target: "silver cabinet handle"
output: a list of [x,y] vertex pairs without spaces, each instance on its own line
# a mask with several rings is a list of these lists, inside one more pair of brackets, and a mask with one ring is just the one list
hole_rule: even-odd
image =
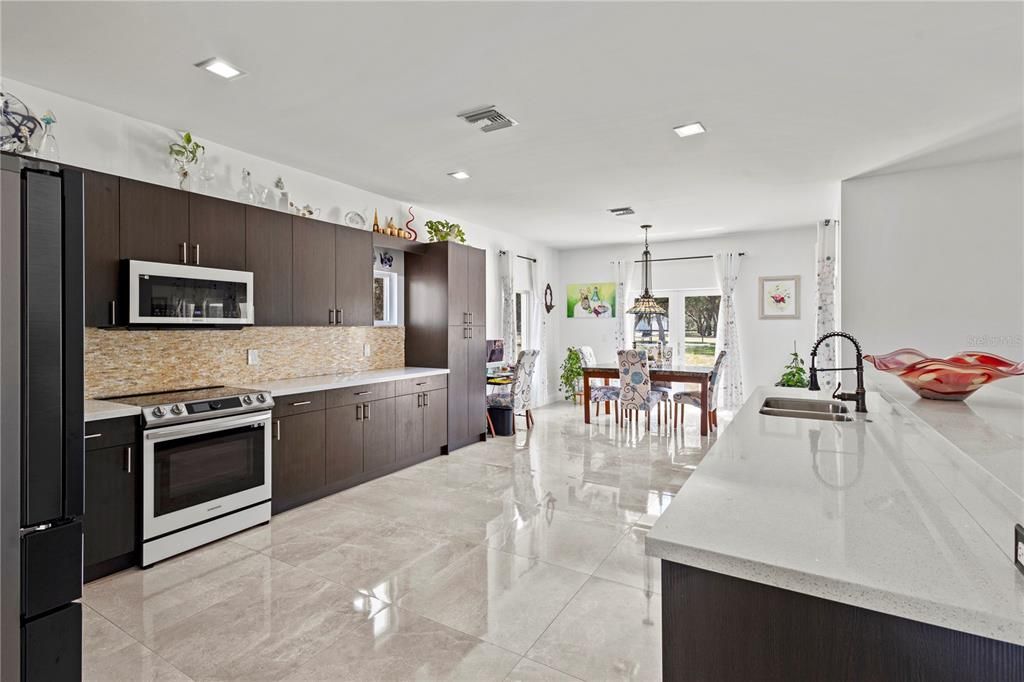
[[419,408],[423,406],[423,398],[424,394],[420,393],[421,394],[417,394],[417,407]]
[[128,474],[132,473],[131,463],[132,455],[132,449],[130,446],[125,448],[125,467]]
[[371,393],[373,392],[368,390],[366,391],[355,392],[353,395],[357,396],[361,396],[373,394]]
[[329,309],[329,324],[334,326],[335,322],[335,313],[334,309]]
[[363,418],[362,413],[362,409],[363,405],[361,404],[357,404],[356,407],[356,420],[361,422]]
[[83,440],[87,440],[102,437],[103,433],[95,433],[93,434],[88,434],[84,436]]
[[194,253],[194,265],[200,265],[200,248],[199,244],[193,245]]
[[424,392],[423,397],[423,407],[425,407],[429,406],[429,394]]
[[471,312],[467,313],[468,317],[468,320],[469,324],[473,324],[473,314],[474,313]]
[[281,441],[281,423],[279,418],[275,423],[275,438],[277,441]]
[[370,421],[371,417],[370,408],[370,403],[364,403],[363,410],[364,416],[364,420]]
[[336,309],[336,320],[337,320],[336,324],[340,325],[344,325],[344,309]]
[[188,246],[187,242],[182,242],[180,246],[181,246],[181,256],[180,256],[182,264],[187,264],[187,246]]
[[112,300],[110,303],[110,322],[111,326],[116,326],[116,300]]
[[416,382],[415,384],[416,386],[420,386],[427,385],[428,382],[424,381],[425,382]]
[[303,401],[293,402],[289,404],[292,406],[301,406],[308,405],[312,403],[313,402],[308,400],[307,401]]

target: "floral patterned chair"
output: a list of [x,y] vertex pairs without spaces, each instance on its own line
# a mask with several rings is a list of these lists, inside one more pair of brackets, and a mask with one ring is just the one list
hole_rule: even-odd
[[[524,350],[519,353],[514,372],[510,391],[486,394],[486,407],[502,407],[512,409],[514,414],[519,413],[525,414],[528,429],[532,428],[533,423],[532,410],[532,380],[540,350]],[[496,434],[494,426],[488,414],[487,420],[492,436]],[[513,433],[515,433],[515,423],[513,417]]]
[[[650,414],[652,407],[659,405],[665,393],[652,389],[648,357],[645,350],[618,350],[618,360],[620,372],[620,391],[619,404],[624,413],[631,411],[635,420],[637,412],[643,411],[647,413],[647,425],[649,430],[651,421]],[[660,410],[658,416],[658,424],[662,423]]]
[[[727,351],[722,350],[719,354],[709,376],[708,395],[709,404],[708,425],[710,429],[717,429],[717,410],[714,398],[715,392],[720,374],[720,369]],[[702,409],[700,390],[678,391],[672,396],[674,412],[673,416],[674,426],[678,426],[680,412],[684,409],[684,405],[694,406]]]
[[[590,383],[591,391],[591,400],[594,404],[595,414],[599,414],[599,407],[601,403],[605,403],[605,414],[610,414],[614,403],[618,402],[619,394],[619,389],[617,385],[608,385],[608,380],[592,379]],[[586,346],[578,346],[576,350],[580,353],[581,367],[592,367],[598,364],[592,347]],[[577,395],[583,396],[583,382],[582,378],[577,381]],[[615,418],[617,423],[619,412],[616,404],[615,409]]]

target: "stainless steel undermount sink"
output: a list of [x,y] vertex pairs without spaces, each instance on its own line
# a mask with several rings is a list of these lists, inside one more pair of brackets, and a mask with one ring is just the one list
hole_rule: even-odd
[[821,400],[801,398],[777,397],[768,397],[763,402],[759,413],[770,416],[778,416],[838,422],[847,422],[854,421],[854,417],[850,415],[848,407],[840,401],[834,400]]

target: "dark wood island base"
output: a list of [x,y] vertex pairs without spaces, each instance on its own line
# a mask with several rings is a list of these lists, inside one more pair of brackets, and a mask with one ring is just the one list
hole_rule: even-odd
[[663,672],[665,681],[750,682],[754,681],[909,682],[1024,680],[1024,647],[952,630],[662,560]]

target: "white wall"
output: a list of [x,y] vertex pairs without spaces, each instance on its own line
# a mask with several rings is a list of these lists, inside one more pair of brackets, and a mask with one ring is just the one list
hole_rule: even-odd
[[[60,151],[60,162],[176,188],[178,183],[167,153],[167,145],[178,136],[170,129],[10,79],[4,79],[4,85],[37,113],[52,108],[58,120],[55,132]],[[378,209],[382,226],[388,216],[394,216],[397,224],[405,224],[409,204],[400,199],[380,195],[222,145],[204,138],[201,130],[192,130],[193,135],[206,147],[207,168],[217,174],[204,193],[237,200],[242,168],[250,170],[254,184],[272,186],[276,177],[282,176],[293,201],[299,205],[309,204],[321,209],[320,218],[339,224],[347,211],[358,210],[371,222],[374,209]],[[542,286],[553,279],[556,265],[556,252],[502,230],[502,226],[482,226],[459,221],[457,216],[443,216],[425,209],[413,208],[416,217],[413,226],[426,241],[424,222],[429,219],[444,218],[463,224],[470,245],[487,250],[487,333],[489,338],[500,338],[500,293],[498,284],[497,251],[502,249],[537,258]],[[539,405],[557,396],[557,354],[544,352],[540,359],[543,370],[536,379],[535,395]],[[557,318],[544,314],[544,351],[557,337]]]
[[[815,333],[815,228],[800,228],[731,234],[716,238],[652,243],[651,248],[653,259],[708,254],[729,250],[745,252],[735,294],[745,389],[748,394],[755,386],[773,384],[779,377],[795,342],[800,355],[807,359]],[[637,229],[636,242],[617,246],[577,249],[559,252],[559,283],[555,289],[556,313],[562,318],[559,351],[562,356],[568,346],[591,345],[601,362],[614,362],[616,320],[566,319],[566,286],[571,283],[616,281],[616,271],[611,262],[618,259],[638,259],[642,251],[642,236]],[[800,318],[795,320],[758,320],[758,277],[780,275],[801,275]],[[712,261],[706,259],[652,264],[654,290],[717,288]],[[638,265],[634,273],[634,287],[640,283],[640,269]]]
[[[930,355],[943,356],[965,350],[986,350],[1018,361],[1024,357],[1024,199],[1023,157],[1017,157],[950,165],[855,178],[842,182],[842,312],[844,328],[861,340],[866,352],[883,353],[904,347],[915,347]],[[1008,379],[999,385],[1024,392],[1024,379]]]

